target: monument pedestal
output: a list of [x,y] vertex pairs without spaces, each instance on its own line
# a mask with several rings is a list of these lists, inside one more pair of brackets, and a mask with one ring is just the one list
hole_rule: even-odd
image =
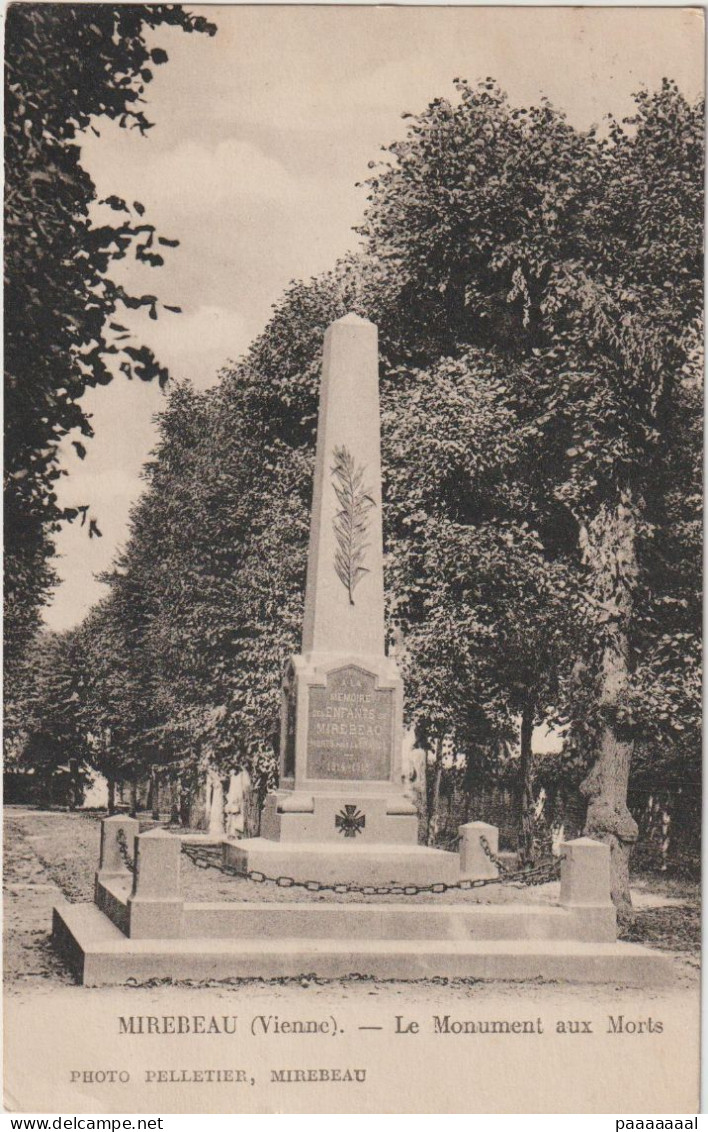
[[[403,686],[394,660],[385,656],[329,651],[292,656],[285,670],[281,696],[280,789],[266,801],[264,836],[281,838],[297,828],[313,828],[313,813],[320,819],[318,840],[339,840],[341,836],[369,840],[417,840],[417,831],[412,824],[394,820],[415,815],[414,806],[403,796],[401,756]],[[328,819],[334,803],[353,804],[366,799],[370,817],[354,826]],[[321,823],[328,814],[326,829]],[[405,825],[408,834],[400,836]]]
[[456,855],[418,845],[418,819],[416,807],[401,791],[402,684],[394,660],[385,656],[338,653],[331,651],[293,656],[286,669],[282,689],[280,789],[266,798],[261,824],[261,836],[223,845],[224,862],[241,873],[256,871],[270,876],[335,883],[412,885],[454,881],[460,873]]
[[455,880],[459,873],[456,855],[419,846],[417,811],[402,789],[403,685],[394,659],[386,654],[384,590],[377,330],[372,323],[351,314],[331,324],[325,335],[301,653],[288,661],[282,685],[279,790],[267,798],[259,837],[224,846],[225,860],[236,869],[317,881],[372,884],[426,884]]
[[223,845],[224,863],[242,873],[257,871],[269,876],[334,883],[417,885],[458,880],[459,866],[457,855],[418,845],[418,810],[401,790],[402,683],[392,658],[319,652],[292,657],[284,676],[281,723],[281,789],[267,796],[261,821],[261,836]]
[[375,842],[398,844],[417,844],[417,811],[411,801],[404,796],[401,785],[402,684],[394,661],[387,657],[327,653],[292,656],[285,673],[282,692],[280,789],[266,798],[260,832],[266,840],[350,843],[350,847]]
[[328,793],[278,792],[267,797],[261,823],[261,837],[270,840],[288,842],[313,841],[322,843],[341,840],[345,848],[353,849],[373,843],[390,843],[397,846],[417,844],[418,817],[415,806],[403,796],[367,796],[355,787],[353,791]]

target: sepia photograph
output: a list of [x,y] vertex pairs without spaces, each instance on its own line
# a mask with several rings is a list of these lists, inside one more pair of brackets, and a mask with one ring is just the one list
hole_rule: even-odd
[[4,390],[4,1101],[6,1113],[398,1114],[681,1113],[687,1122],[699,1111],[700,976],[705,14],[701,7],[56,3],[16,0],[5,7]]

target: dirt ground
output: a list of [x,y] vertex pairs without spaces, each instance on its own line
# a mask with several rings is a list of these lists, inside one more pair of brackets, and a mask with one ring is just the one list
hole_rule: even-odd
[[[75,985],[50,947],[51,909],[58,901],[91,901],[101,830],[98,816],[7,807],[4,816],[5,1105],[13,1112],[244,1112],[414,1113],[447,1112],[695,1112],[698,1104],[699,960],[698,886],[644,876],[635,885],[636,920],[626,937],[660,948],[670,956],[675,978],[671,986],[635,990],[621,986],[491,982],[438,978],[404,982],[367,979],[321,980],[313,976],[275,980],[243,979],[173,985],[161,980],[135,987],[85,988]],[[227,1046],[223,1038],[119,1038],[119,1015],[238,1015],[239,1034]],[[313,899],[311,894],[240,881],[216,872],[198,870],[184,857],[183,884],[190,899]],[[453,1018],[539,1017],[545,1028],[543,1036],[521,1042],[507,1035],[483,1039],[434,1036],[433,1018],[449,1014]],[[272,1082],[283,1066],[366,1066],[366,1085],[301,1087]],[[337,1019],[338,1044],[318,1038],[257,1037],[252,1021],[261,1017]],[[150,1073],[191,1074],[194,1067],[242,1066],[251,1084],[237,1087],[150,1084]],[[662,1032],[636,1036],[609,1034],[609,1018],[661,1020]],[[90,1073],[105,1066],[122,1069],[130,1078],[129,1085],[96,1085]],[[570,1039],[556,1033],[558,1019],[585,1018],[593,1033]],[[556,899],[557,884],[533,888],[533,900]],[[415,1037],[395,1035],[414,1018],[421,1029]],[[511,889],[503,898],[528,900],[526,892]],[[482,889],[482,900],[499,899],[492,889]]]

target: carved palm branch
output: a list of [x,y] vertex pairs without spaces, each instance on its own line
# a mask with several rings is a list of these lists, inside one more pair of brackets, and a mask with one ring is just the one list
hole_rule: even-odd
[[366,550],[370,544],[366,540],[369,523],[368,514],[376,504],[368,489],[363,486],[365,467],[357,467],[353,457],[346,447],[336,447],[333,451],[334,464],[332,468],[333,486],[340,508],[335,515],[333,525],[338,547],[335,557],[335,571],[348,593],[350,604],[354,604],[353,592],[357,584],[365,574],[370,572],[364,564]]

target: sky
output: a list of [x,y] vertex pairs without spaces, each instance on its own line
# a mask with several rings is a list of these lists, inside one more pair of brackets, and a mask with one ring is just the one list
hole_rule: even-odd
[[[154,38],[170,55],[147,88],[146,116],[156,124],[146,135],[99,123],[100,137],[87,136],[81,156],[102,197],[113,194],[141,202],[161,235],[180,239],[180,247],[166,250],[165,267],[116,264],[115,277],[135,292],[157,294],[162,302],[183,308],[181,314],[162,313],[155,323],[140,311],[119,318],[153,349],[173,376],[205,389],[217,382],[220,368],[246,351],[290,281],[319,274],[359,242],[354,230],[366,206],[363,182],[382,147],[405,135],[402,112],[418,113],[436,96],[454,97],[453,80],[495,78],[513,102],[526,106],[545,96],[580,129],[631,113],[633,91],[671,78],[693,100],[703,88],[703,12],[695,8],[373,7],[375,6],[191,6],[218,26],[216,37],[161,30]],[[57,538],[59,586],[44,616],[51,629],[76,625],[106,589],[95,575],[109,568],[117,549],[125,544],[130,509],[142,490],[141,469],[156,439],[154,419],[165,399],[156,385],[120,378],[84,397],[96,433],[83,462],[66,443],[60,502],[69,505],[89,503],[104,537],[89,540],[85,529],[69,524]]]

